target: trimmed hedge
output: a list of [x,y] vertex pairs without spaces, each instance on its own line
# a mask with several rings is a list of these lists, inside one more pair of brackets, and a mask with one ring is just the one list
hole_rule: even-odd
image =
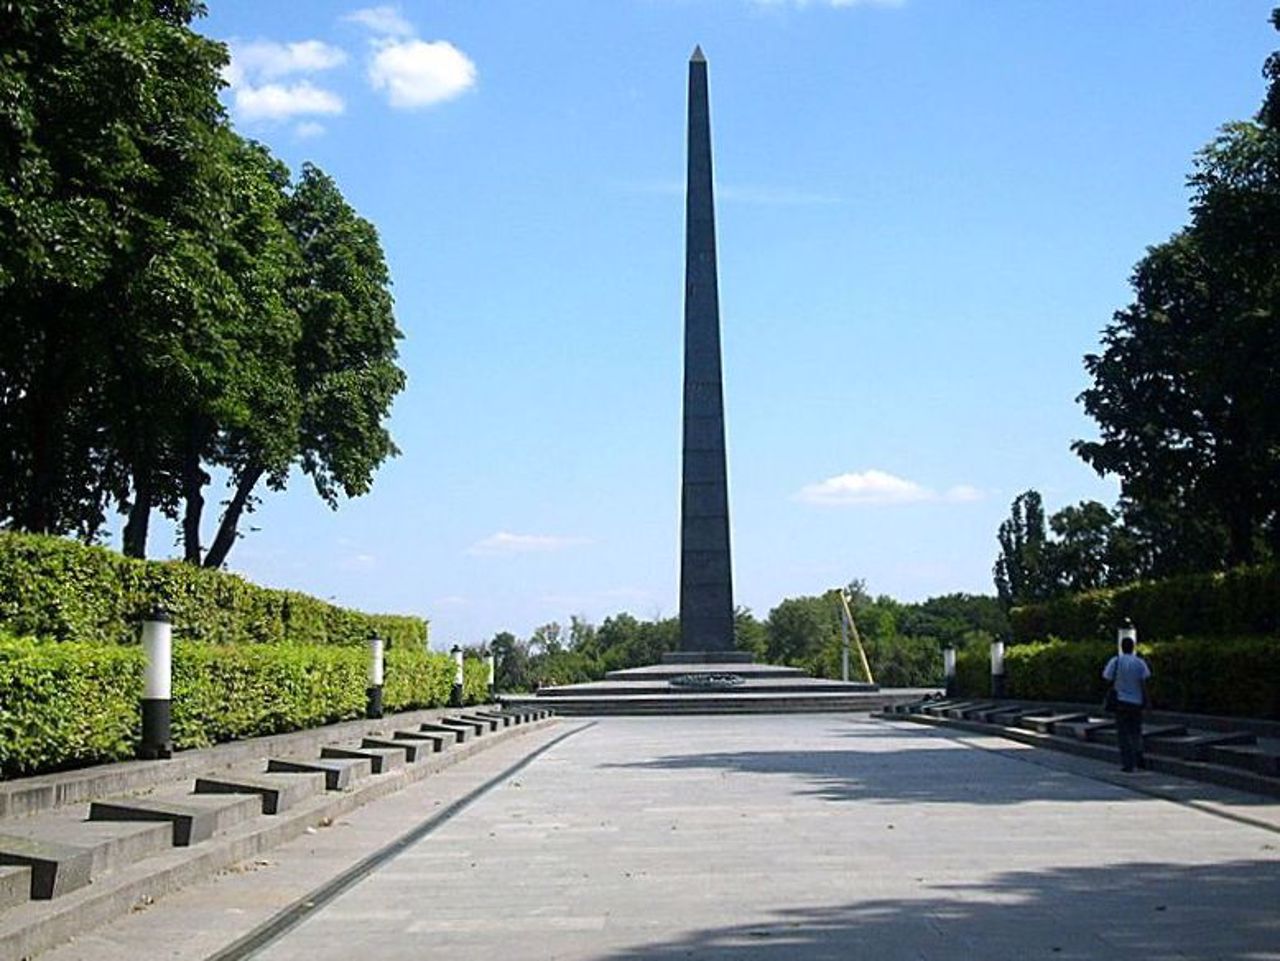
[[1222,573],[1183,576],[1070,595],[1041,604],[1014,608],[1010,615],[1015,642],[1028,642],[1053,637],[1076,641],[1113,639],[1119,625],[1130,618],[1138,629],[1140,642],[1184,636],[1205,637],[1280,636],[1280,563],[1235,569]]
[[171,612],[176,638],[225,644],[262,643],[359,644],[375,631],[388,640],[390,646],[425,647],[428,634],[427,621],[416,617],[365,614],[331,605],[302,593],[258,587],[233,574],[199,568],[179,561],[155,562],[127,558],[107,549],[49,536],[0,533],[0,627],[17,636],[33,636],[49,640],[124,644],[137,643],[139,620],[157,604]]
[[[142,692],[143,656],[140,647],[71,642],[49,643],[0,637],[0,776],[11,777],[133,757],[140,734],[139,700]],[[178,641],[173,648],[173,738],[178,749],[208,746],[218,742],[297,730],[360,717],[365,709],[368,656],[364,646],[282,645],[222,645]],[[400,645],[387,650],[384,708],[395,711],[448,704],[454,671],[450,655]],[[464,697],[469,704],[486,700],[487,665],[474,657],[464,664]]]
[[[1183,638],[1140,645],[1139,653],[1149,662],[1153,676],[1150,691],[1153,708],[1182,712],[1280,719],[1280,638],[1244,637],[1240,638]],[[1007,647],[1005,657],[1007,695],[1017,699],[1093,703],[1101,703],[1106,685],[1100,673],[1116,649],[1114,641],[1071,642],[1053,638],[1049,641]],[[971,649],[960,653],[957,666],[957,688],[962,697],[984,697],[990,694],[989,654],[986,650]]]

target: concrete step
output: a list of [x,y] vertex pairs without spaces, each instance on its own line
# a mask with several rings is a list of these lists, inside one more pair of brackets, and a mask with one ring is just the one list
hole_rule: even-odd
[[171,845],[185,847],[205,840],[261,813],[261,800],[257,794],[196,795],[185,794],[179,797],[150,796],[113,799],[91,802],[89,814],[90,821],[121,822],[164,822],[172,825]]
[[386,747],[366,746],[355,748],[330,745],[321,749],[321,758],[347,758],[366,759],[371,763],[372,774],[382,774],[403,767],[406,762],[407,750],[403,747],[390,748]]
[[20,836],[0,835],[0,866],[16,866],[29,868],[28,898],[32,900],[46,900],[61,896],[87,885],[92,878],[93,850],[58,842],[36,840]]
[[474,714],[478,717],[491,719],[496,721],[500,727],[504,728],[513,725],[517,720],[510,715],[501,713],[485,711],[478,711]]
[[396,732],[396,736],[402,733],[407,737],[411,737],[415,739],[426,739],[434,742],[434,751],[443,751],[461,740],[456,731],[425,730]]
[[435,745],[427,741],[419,739],[412,740],[377,737],[367,737],[361,740],[361,747],[369,749],[391,749],[403,751],[406,763],[413,764],[421,760],[435,750]]
[[1237,745],[1252,745],[1256,743],[1256,736],[1249,732],[1223,733],[1194,731],[1183,735],[1160,736],[1145,742],[1146,752],[1199,761],[1209,761],[1209,749],[1216,746]]
[[[434,733],[453,734],[456,743],[463,743],[474,733],[474,729],[469,726],[454,725],[441,722],[430,722],[419,725],[418,732],[425,733]],[[395,732],[395,737],[403,732]]]
[[959,719],[967,719],[980,713],[998,709],[1003,706],[995,702],[968,702],[944,708],[937,716]]
[[0,910],[20,904],[30,900],[31,894],[31,880],[32,868],[28,865],[0,865]]
[[1071,737],[1083,741],[1092,741],[1099,732],[1114,731],[1115,721],[1090,717],[1085,720],[1060,722],[1054,725],[1052,732],[1056,735]]
[[325,774],[319,772],[279,773],[260,773],[244,772],[200,777],[195,780],[195,794],[256,794],[261,797],[262,813],[272,815],[288,809],[297,803],[325,791]]
[[592,715],[696,715],[717,714],[865,712],[882,709],[889,704],[916,699],[913,694],[876,691],[852,693],[819,693],[801,696],[797,695],[730,693],[721,692],[674,695],[650,695],[612,698],[592,696],[555,698],[553,714],[562,717]]
[[1049,713],[1047,714],[1029,715],[1019,718],[1015,725],[1025,729],[1037,731],[1041,733],[1054,733],[1056,724],[1088,720],[1088,715],[1083,713]]
[[[1143,724],[1143,741],[1145,750],[1152,740],[1167,737],[1185,736],[1188,730],[1182,725],[1154,725]],[[1096,731],[1092,739],[1096,742],[1113,746],[1118,746],[1118,732],[1114,727],[1110,729]]]
[[351,787],[357,780],[368,777],[372,774],[372,764],[369,759],[361,758],[300,760],[281,758],[270,758],[267,763],[267,772],[272,773],[297,774],[311,772],[318,772],[324,776],[326,791],[345,790]]
[[501,722],[494,718],[483,716],[477,713],[469,713],[458,716],[460,720],[468,722],[475,721],[484,725],[484,730],[490,732],[495,731],[502,727]]
[[152,822],[105,822],[88,820],[88,806],[73,808],[6,822],[2,829],[10,837],[21,837],[37,843],[62,844],[91,852],[91,878],[95,878],[148,857],[167,851],[172,847],[172,829],[168,823]]
[[1250,771],[1270,777],[1280,777],[1280,754],[1266,748],[1252,745],[1224,745],[1209,747],[1208,752],[1210,762]]
[[441,718],[439,722],[442,726],[454,726],[467,728],[474,736],[478,737],[490,732],[489,726],[487,722],[481,722],[477,720],[469,720],[457,715],[449,715]]

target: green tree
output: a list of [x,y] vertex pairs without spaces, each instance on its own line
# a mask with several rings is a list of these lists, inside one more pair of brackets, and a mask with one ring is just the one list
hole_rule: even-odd
[[[399,333],[394,317],[389,273],[375,227],[352,209],[331,178],[309,163],[283,205],[283,221],[297,247],[298,262],[285,294],[299,318],[299,335],[291,359],[292,381],[276,382],[269,375],[258,381],[269,389],[256,399],[264,415],[233,426],[222,441],[222,461],[230,470],[231,494],[204,564],[220,567],[234,543],[243,514],[253,509],[254,491],[264,479],[269,490],[284,489],[292,462],[310,477],[320,498],[336,510],[339,496],[358,497],[371,489],[374,471],[398,450],[385,424],[395,397],[404,387],[407,378],[396,362]],[[296,419],[292,405],[281,398],[296,397]]]
[[[1200,568],[1251,562],[1280,547],[1280,292],[1280,56],[1271,55],[1264,70],[1270,87],[1256,120],[1225,125],[1219,137],[1198,154],[1192,176],[1191,223],[1166,242],[1150,248],[1133,273],[1134,303],[1117,313],[1102,335],[1103,350],[1084,359],[1094,384],[1079,396],[1087,413],[1099,423],[1100,440],[1075,442],[1075,451],[1100,474],[1120,477],[1123,499],[1136,505],[1166,505],[1218,521],[1227,535],[1226,557],[1174,550],[1198,560]],[[1273,12],[1272,23],[1280,30],[1280,14]]]
[[203,5],[181,0],[12,0],[4,5],[0,44],[0,294],[6,306],[0,342],[0,519],[19,529],[96,536],[113,493],[127,483],[127,467],[109,439],[123,400],[113,389],[120,353],[131,345],[131,317],[119,310],[155,276],[148,257],[171,220],[201,219],[211,135],[223,118],[217,94],[226,49],[188,29]]
[[994,579],[1000,601],[1008,609],[1013,606],[1045,600],[1056,592],[1055,578],[1047,545],[1048,540],[1044,510],[1040,493],[1029,489],[1016,497],[1012,504],[1010,517],[1001,524],[998,533],[1000,553],[994,568]]

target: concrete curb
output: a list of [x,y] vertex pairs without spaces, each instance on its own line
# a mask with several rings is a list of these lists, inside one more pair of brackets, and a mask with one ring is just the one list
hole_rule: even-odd
[[[381,719],[359,719],[304,730],[223,743],[209,747],[182,751],[165,760],[130,760],[4,782],[0,782],[0,818],[24,816],[110,796],[134,793],[163,784],[234,767],[247,761],[274,756],[318,758],[320,748],[330,743],[360,740],[375,733],[432,722],[457,710],[444,707],[389,714]],[[495,705],[475,705],[478,711]]]
[[[347,791],[322,793],[278,815],[254,818],[196,847],[175,848],[109,875],[77,891],[53,901],[31,902],[8,910],[0,918],[0,961],[19,961],[68,940],[152,900],[235,865],[304,833],[326,819],[333,819],[435,773],[493,745],[557,724],[557,717],[552,717],[502,729],[364,782]],[[333,728],[323,728],[323,740],[332,740],[336,733]],[[400,718],[387,718],[377,724],[399,723]]]
[[[1107,745],[1018,728],[961,719],[936,717],[928,715],[884,712],[876,716],[889,720],[901,720],[943,728],[952,728],[980,734],[994,735],[1031,746],[1046,748],[1115,764],[1119,756],[1118,749]],[[1247,771],[1157,754],[1148,751],[1145,756],[1147,767],[1151,770],[1265,796],[1280,797],[1280,781]]]

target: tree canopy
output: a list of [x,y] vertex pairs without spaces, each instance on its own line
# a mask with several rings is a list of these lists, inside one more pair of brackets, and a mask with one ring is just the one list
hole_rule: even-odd
[[[388,272],[375,229],[347,204],[332,179],[308,164],[294,184],[285,165],[232,129],[218,98],[227,49],[190,29],[204,5],[183,0],[14,0],[6,5],[0,41],[0,284],[7,320],[0,341],[0,521],[12,528],[96,539],[113,507],[124,515],[123,550],[143,557],[153,511],[179,522],[185,559],[217,567],[224,561],[260,486],[280,490],[295,467],[306,473],[327,504],[369,491],[375,469],[397,450],[384,424],[394,397],[403,388]],[[231,492],[210,549],[201,542],[205,491],[215,474],[227,477]]]

